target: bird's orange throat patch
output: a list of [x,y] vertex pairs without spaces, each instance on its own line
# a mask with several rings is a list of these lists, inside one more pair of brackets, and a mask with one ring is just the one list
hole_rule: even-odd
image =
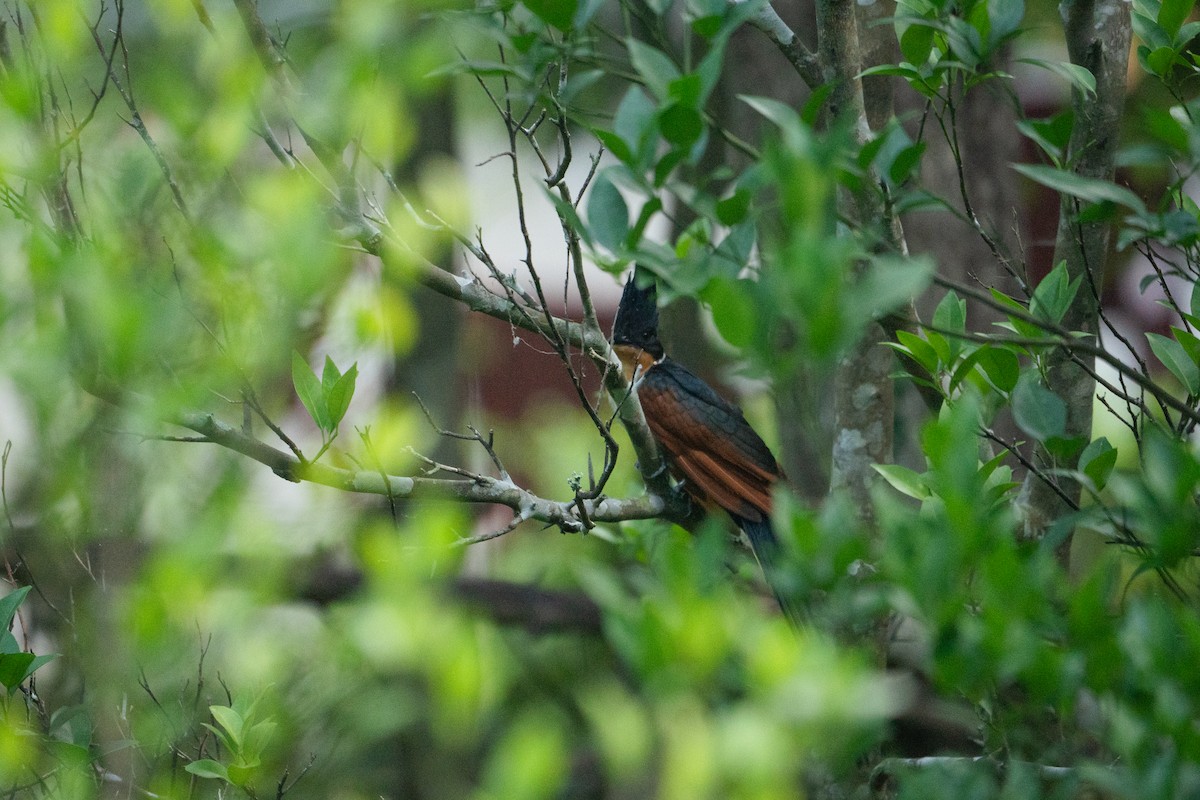
[[615,345],[614,350],[621,361],[624,368],[624,374],[627,381],[632,382],[643,375],[652,366],[657,362],[654,356],[642,349],[631,345]]

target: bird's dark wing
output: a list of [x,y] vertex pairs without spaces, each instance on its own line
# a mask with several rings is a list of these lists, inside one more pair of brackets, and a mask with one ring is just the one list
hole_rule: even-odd
[[771,487],[781,476],[778,465],[769,449],[745,419],[740,409],[723,399],[709,386],[685,368],[668,358],[647,369],[638,385],[638,394],[652,433],[663,447],[674,468],[686,478],[689,490],[702,495],[737,517],[754,522],[765,521],[771,510]]

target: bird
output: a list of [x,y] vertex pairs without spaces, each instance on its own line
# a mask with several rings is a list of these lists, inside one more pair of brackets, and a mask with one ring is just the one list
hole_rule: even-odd
[[796,625],[801,615],[785,593],[779,590],[776,573],[782,551],[771,521],[773,489],[787,479],[772,452],[745,418],[743,412],[688,369],[667,356],[658,335],[657,291],[653,278],[647,281],[637,268],[625,284],[613,326],[611,343],[640,402],[650,432],[664,453],[669,468],[690,497],[708,510],[715,506],[725,511],[745,536],[783,612]]

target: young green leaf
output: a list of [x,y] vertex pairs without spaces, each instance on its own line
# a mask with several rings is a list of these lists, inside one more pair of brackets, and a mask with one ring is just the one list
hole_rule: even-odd
[[238,712],[228,706],[212,705],[209,710],[213,718],[220,726],[228,736],[229,749],[235,753],[240,752],[241,748],[244,720]]
[[336,429],[344,417],[350,403],[353,397],[358,373],[356,361],[344,374],[340,376],[327,393],[327,399],[328,411],[332,427]]
[[330,357],[327,354],[323,367],[321,382],[322,391],[328,396],[329,392],[341,376],[340,372]]
[[[959,298],[955,292],[950,291],[941,300],[935,310],[932,321],[933,327],[948,334],[965,332],[966,320],[966,301]],[[961,350],[963,340],[952,336],[947,336],[950,349],[948,361],[952,361]]]
[[297,395],[313,420],[322,431],[330,430],[326,400],[320,382],[304,357],[294,350],[293,355],[292,372],[293,384]]
[[1056,323],[1061,321],[1074,300],[1081,282],[1081,277],[1070,280],[1065,260],[1058,263],[1036,287],[1030,302],[1030,313],[1035,316]]
[[899,36],[899,43],[901,51],[906,61],[914,65],[918,65],[926,63],[932,51],[936,31],[930,26],[916,22],[909,22]]
[[897,331],[897,343],[892,346],[899,351],[906,354],[929,374],[934,375],[938,371],[939,357],[932,345],[924,339],[905,331]]

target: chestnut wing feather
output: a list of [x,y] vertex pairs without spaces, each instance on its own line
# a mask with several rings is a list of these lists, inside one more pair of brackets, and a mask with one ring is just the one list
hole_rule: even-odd
[[686,477],[692,487],[729,512],[754,521],[762,520],[771,510],[771,487],[781,476],[777,462],[766,445],[745,419],[740,409],[723,399],[709,386],[676,362],[666,359],[647,370],[639,384],[638,391],[651,431],[662,445],[674,467]]

